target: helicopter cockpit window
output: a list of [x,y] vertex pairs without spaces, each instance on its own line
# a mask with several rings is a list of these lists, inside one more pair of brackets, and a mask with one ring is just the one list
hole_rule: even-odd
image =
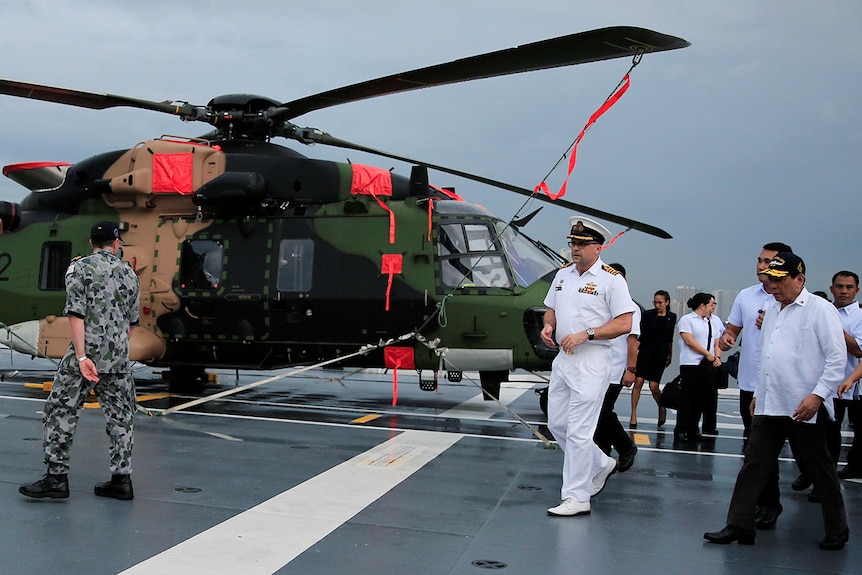
[[279,260],[277,282],[277,290],[284,292],[306,292],[311,290],[312,284],[312,279],[314,244],[311,239],[285,239],[280,242],[279,253]]
[[59,291],[65,289],[65,285],[64,276],[71,260],[72,250],[72,244],[68,242],[48,242],[43,244],[40,265],[39,289],[47,291]]
[[511,288],[512,283],[501,251],[495,241],[492,229],[483,224],[472,224],[453,223],[441,225],[438,243],[438,257],[441,263],[442,283],[448,287],[478,287]]
[[182,246],[180,273],[180,288],[187,290],[217,290],[221,280],[224,247],[218,242],[207,240],[186,240]]
[[500,239],[512,270],[514,274],[517,285],[527,287],[546,275],[557,270],[563,260],[556,259],[543,251],[524,236],[521,232],[510,226],[506,226],[501,221],[496,224],[500,232]]

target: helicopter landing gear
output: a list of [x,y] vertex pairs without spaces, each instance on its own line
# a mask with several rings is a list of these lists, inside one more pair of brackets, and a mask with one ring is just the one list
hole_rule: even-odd
[[480,381],[483,392],[483,399],[487,401],[499,398],[500,393],[501,383],[507,379],[509,373],[508,370],[496,370],[494,371],[480,371],[479,373]]
[[419,373],[420,379],[420,389],[424,391],[437,391],[438,387],[438,374],[435,370],[433,373],[433,378],[429,379],[423,377],[420,369]]
[[167,371],[162,373],[162,378],[168,385],[170,391],[177,393],[198,393],[202,391],[209,378],[206,372],[203,368],[193,367],[172,367]]
[[543,388],[534,390],[536,394],[539,398],[539,406],[543,413],[547,416],[548,411],[548,396],[549,386]]

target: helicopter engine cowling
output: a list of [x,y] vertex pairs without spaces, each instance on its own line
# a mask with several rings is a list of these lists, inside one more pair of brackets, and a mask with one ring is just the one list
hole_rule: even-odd
[[13,231],[18,228],[20,221],[21,209],[19,204],[12,202],[4,201],[0,201],[0,234]]
[[198,206],[225,207],[253,206],[258,204],[266,197],[266,180],[261,174],[254,172],[226,172],[204,185],[194,193],[192,197],[193,203]]

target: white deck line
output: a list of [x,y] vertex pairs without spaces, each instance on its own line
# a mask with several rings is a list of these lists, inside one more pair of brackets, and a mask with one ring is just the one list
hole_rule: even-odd
[[270,575],[284,566],[446,450],[462,437],[457,434],[417,431],[407,431],[307,481],[122,572],[122,575],[186,574],[229,575]]

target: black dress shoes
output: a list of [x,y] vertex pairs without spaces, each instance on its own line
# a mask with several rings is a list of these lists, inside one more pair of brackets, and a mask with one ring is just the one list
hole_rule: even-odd
[[638,450],[637,446],[633,444],[631,450],[619,456],[619,465],[617,470],[620,472],[624,472],[632,467]]
[[842,533],[837,535],[827,535],[819,544],[820,549],[825,550],[840,550],[844,548],[845,544],[849,539],[849,528]]
[[95,485],[94,492],[97,496],[114,498],[120,500],[132,500],[134,496],[133,488],[131,479],[129,475],[115,475],[112,476],[110,481],[99,483]]
[[800,474],[793,482],[791,486],[794,491],[802,491],[806,489],[812,485],[812,481],[804,474]]
[[728,544],[738,540],[738,544],[747,545],[754,545],[755,539],[756,531],[736,527],[728,525],[720,531],[714,532],[707,532],[702,536],[709,542],[719,544]]
[[778,518],[783,511],[783,508],[780,503],[776,507],[768,506],[759,506],[757,510],[755,520],[757,529],[764,530],[773,529],[775,526]]
[[23,485],[19,487],[19,493],[32,498],[40,498],[63,499],[69,497],[69,490],[67,476],[66,474],[46,474],[43,478],[29,485]]
[[851,467],[847,464],[845,467],[837,472],[838,477],[842,479],[862,478],[862,470],[855,467]]

